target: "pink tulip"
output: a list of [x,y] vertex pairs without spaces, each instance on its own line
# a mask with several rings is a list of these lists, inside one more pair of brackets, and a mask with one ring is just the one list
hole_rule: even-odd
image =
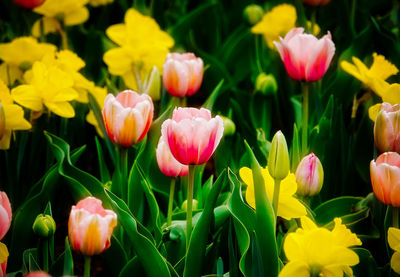
[[0,239],[2,239],[10,228],[12,217],[12,211],[10,202],[5,192],[0,192]]
[[30,272],[23,276],[26,277],[50,277],[52,276],[47,273],[43,271],[36,271],[34,272]]
[[303,4],[304,3],[311,6],[320,6],[327,5],[332,0],[303,0]]
[[395,152],[386,152],[377,157],[376,162],[373,159],[370,164],[370,171],[372,186],[374,192],[377,198],[382,202],[388,205],[391,205],[396,207],[400,207],[400,155]]
[[171,53],[167,55],[167,56],[163,66],[163,82],[166,89],[172,96],[179,97],[189,96],[192,95],[198,91],[202,82],[203,74],[203,62],[201,58],[197,58],[193,53],[186,53],[182,54],[176,53]]
[[132,90],[125,90],[115,97],[112,94],[108,94],[104,102],[104,107],[102,112],[105,125],[108,135],[113,142],[123,146],[128,147],[140,141],[144,138],[148,131],[152,122],[154,109],[152,100],[148,95],[144,94],[140,95]]
[[335,52],[335,46],[331,39],[330,33],[318,40],[316,37],[310,34],[304,34],[304,28],[294,28],[288,33],[286,35],[284,39],[280,38],[280,42],[274,42],[279,52],[289,76],[296,80],[304,80],[308,82],[319,80],[326,72]]
[[376,119],[374,126],[374,135],[375,143],[378,149],[382,152],[386,152],[391,151],[396,152],[400,152],[400,105],[397,104],[393,106],[391,104],[384,102],[382,104],[381,109]]
[[162,136],[160,138],[156,152],[157,162],[160,169],[163,173],[164,174],[170,177],[184,176],[188,174],[188,166],[180,163],[173,157],[168,146]]
[[218,145],[222,137],[224,128],[222,119],[218,116],[212,118],[210,110],[203,108],[199,109],[193,108],[175,108],[172,118],[165,121],[162,126],[162,136],[167,144],[168,144],[172,154],[176,160],[185,165],[196,164],[201,164],[207,162],[210,157],[213,153]]
[[110,246],[110,239],[114,228],[117,224],[117,215],[111,210],[103,209],[101,200],[92,197],[88,197],[78,202],[76,206],[72,206],[68,224],[68,235],[73,249],[87,256],[90,256],[102,253],[105,250]]
[[298,195],[307,196],[313,196],[319,193],[322,187],[324,174],[322,165],[320,161],[317,156],[313,152],[303,158],[298,166],[296,170],[297,193]]

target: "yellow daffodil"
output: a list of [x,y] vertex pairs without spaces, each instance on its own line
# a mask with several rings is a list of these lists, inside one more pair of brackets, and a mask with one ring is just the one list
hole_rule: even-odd
[[255,34],[262,34],[269,48],[274,49],[275,47],[273,41],[279,40],[279,37],[284,37],[289,31],[295,27],[297,16],[295,7],[289,4],[283,4],[276,6],[270,11],[265,14],[260,22],[259,22],[251,28],[251,32]]
[[94,7],[96,7],[109,4],[113,2],[115,0],[89,0],[89,4]]
[[390,247],[395,251],[391,259],[391,266],[394,271],[398,274],[400,274],[400,229],[391,227],[388,230],[388,242]]
[[43,20],[43,25],[44,33],[55,32],[61,29],[60,20],[67,26],[77,25],[83,23],[88,19],[89,15],[89,11],[85,6],[90,0],[65,0],[61,1],[57,0],[46,0],[43,4],[34,9],[33,11],[44,16],[43,19],[40,19],[35,22],[32,28],[32,34],[36,37],[40,37],[40,21]]
[[32,110],[38,112],[43,110],[43,104],[51,111],[60,116],[69,118],[74,117],[75,113],[73,108],[69,102],[77,98],[78,94],[74,88],[73,90],[74,80],[72,76],[56,66],[48,65],[41,61],[37,61],[33,65],[31,70],[27,71],[24,75],[27,84],[21,85],[13,89],[11,93],[15,101],[19,104]]
[[[24,118],[24,113],[23,109],[19,106],[13,103],[13,100],[11,96],[8,88],[5,83],[0,80],[0,105],[4,113],[4,118],[1,119],[0,125],[2,125],[2,130],[0,136],[0,149],[8,149],[10,145],[10,142],[12,131],[17,130],[26,130],[31,128],[31,124]],[[1,255],[1,248],[0,253]]]
[[397,67],[388,61],[386,60],[384,56],[373,53],[373,62],[370,68],[369,68],[362,62],[356,57],[352,57],[354,65],[346,61],[341,61],[341,68],[359,80],[367,87],[374,91],[377,95],[382,97],[383,94],[386,89],[388,84],[383,81],[391,76],[398,73]]
[[3,262],[7,261],[9,254],[8,250],[6,245],[0,242],[0,264],[5,263]]
[[340,218],[335,218],[335,228],[331,231],[325,228],[320,228],[310,219],[304,216],[301,219],[302,228],[299,228],[294,232],[288,234],[284,242],[284,248],[285,254],[289,262],[284,267],[278,277],[295,276],[319,276],[342,277],[344,272],[348,276],[354,276],[351,267],[359,263],[359,256],[353,251],[347,247],[361,245],[361,242],[354,233],[353,233],[343,225]]
[[[296,178],[293,173],[289,173],[286,178],[283,179],[280,184],[280,188],[278,206],[278,216],[282,217],[288,220],[292,218],[299,218],[307,214],[306,209],[300,201],[294,197],[295,192],[296,194],[297,188]],[[239,174],[242,180],[247,184],[247,188],[245,196],[247,202],[251,207],[255,208],[255,198],[253,180],[252,170],[246,167],[240,168]],[[269,175],[268,167],[264,168],[261,168],[265,184],[265,188],[267,193],[268,198],[272,201],[274,189],[274,182],[273,178]]]
[[133,9],[129,9],[125,15],[125,22],[122,24],[111,25],[106,31],[108,37],[119,46],[110,50],[105,53],[103,58],[108,67],[109,72],[114,75],[122,76],[126,86],[134,90],[138,90],[136,78],[143,79],[146,73],[151,70],[154,65],[161,71],[166,56],[169,52],[169,48],[173,47],[174,41],[166,32],[162,31],[156,21],[150,17],[142,15],[137,11]]
[[37,42],[36,38],[32,37],[19,37],[8,43],[0,43],[0,58],[3,62],[0,66],[0,79],[4,81],[8,85],[13,85],[16,79],[21,80],[23,75],[23,70],[29,69],[34,62],[42,59],[45,54],[52,53],[56,52],[56,46],[48,43],[41,43]]
[[[104,105],[104,101],[108,93],[106,88],[96,87],[94,87],[94,88],[90,90],[90,92],[94,97],[100,108],[101,109],[103,109]],[[86,117],[87,122],[93,125],[96,129],[97,133],[101,136],[103,136],[101,129],[99,127],[98,123],[92,110],[90,110]]]

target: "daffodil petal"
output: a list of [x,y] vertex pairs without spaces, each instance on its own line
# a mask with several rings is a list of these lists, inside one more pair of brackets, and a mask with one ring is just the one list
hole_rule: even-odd
[[89,17],[89,12],[87,8],[85,7],[81,7],[77,9],[69,12],[65,14],[65,18],[64,19],[65,25],[69,26],[76,25],[80,24],[86,21]]
[[378,114],[380,111],[382,104],[380,103],[374,105],[369,108],[368,113],[370,119],[375,122],[376,118],[377,118]]
[[3,106],[4,110],[6,123],[5,127],[6,129],[15,130],[26,130],[31,128],[31,124],[24,118],[24,112],[22,108],[19,106],[14,104],[12,105],[5,105]]
[[310,277],[310,275],[309,268],[307,264],[299,261],[292,261],[294,262],[290,262],[285,265],[279,274],[279,277],[290,277],[294,276],[299,277]]
[[388,230],[388,243],[389,245],[393,250],[398,251],[400,252],[400,229],[392,227],[391,226]]
[[42,102],[40,97],[37,93],[35,89],[32,85],[21,85],[17,87],[13,89],[12,88],[11,94],[15,102],[16,102],[21,105],[34,111],[41,111],[43,107]]
[[62,117],[69,118],[71,118],[75,116],[75,112],[71,104],[67,102],[45,102],[45,104],[51,112],[52,112]]
[[400,253],[398,252],[394,252],[394,254],[392,256],[390,264],[391,264],[391,268],[398,274],[400,274]]

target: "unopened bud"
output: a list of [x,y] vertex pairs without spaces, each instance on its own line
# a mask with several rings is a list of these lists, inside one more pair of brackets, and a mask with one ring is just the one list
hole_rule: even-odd
[[235,134],[236,128],[235,124],[230,118],[223,116],[221,116],[222,120],[223,120],[224,132],[224,136],[231,136]]
[[271,147],[268,158],[268,169],[271,176],[275,179],[283,180],[288,174],[290,166],[288,150],[286,140],[282,132],[278,131],[274,136],[271,145]]
[[56,229],[56,225],[54,219],[49,215],[39,214],[36,218],[33,224],[32,228],[35,234],[41,237],[47,238],[53,235]]
[[153,68],[148,74],[145,80],[144,85],[144,90],[143,92],[147,94],[151,97],[153,101],[159,100],[160,98],[161,84],[161,78],[159,70],[156,66],[153,66]]
[[245,18],[248,22],[249,24],[254,25],[259,22],[262,18],[264,14],[264,11],[262,7],[258,5],[254,4],[250,4],[252,5],[248,5],[244,10],[243,14]]
[[277,91],[278,88],[277,83],[275,78],[272,74],[268,74],[268,75],[262,72],[257,77],[255,87],[256,92],[259,92],[264,95],[274,95]]
[[[197,209],[198,203],[199,202],[195,199],[193,199],[192,202],[192,210],[193,210]],[[187,211],[187,200],[186,200],[182,203],[181,208],[183,211]]]
[[324,174],[322,164],[318,158],[315,154],[311,153],[303,158],[299,164],[296,171],[297,192],[298,195],[305,196],[313,196],[319,193],[322,187]]

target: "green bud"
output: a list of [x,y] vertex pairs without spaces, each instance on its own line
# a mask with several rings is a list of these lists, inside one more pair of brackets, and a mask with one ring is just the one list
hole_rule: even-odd
[[223,135],[226,136],[231,136],[235,134],[236,128],[235,124],[230,118],[223,116],[221,116],[221,117],[223,121],[224,133]]
[[161,80],[160,73],[157,67],[153,65],[153,69],[148,73],[144,83],[144,89],[143,93],[147,94],[151,97],[153,101],[159,100],[160,98],[161,84]]
[[[198,205],[198,201],[195,199],[193,199],[192,202],[192,210],[196,210]],[[181,208],[183,211],[187,211],[187,200],[185,200],[182,204]]]
[[3,137],[5,129],[6,122],[4,108],[0,100],[0,140]]
[[259,92],[264,95],[272,95],[276,94],[278,88],[277,83],[275,78],[272,74],[268,74],[268,75],[262,72],[257,77],[255,87],[256,92]]
[[290,166],[289,155],[286,141],[284,136],[282,132],[278,131],[274,136],[271,145],[271,147],[268,158],[268,169],[271,176],[276,179],[282,180],[288,175]]
[[243,14],[244,18],[248,21],[249,24],[254,25],[259,22],[263,18],[264,14],[264,11],[262,7],[258,5],[254,4],[250,4],[252,5],[248,5],[244,10]]
[[54,219],[49,215],[39,214],[36,218],[33,224],[32,228],[34,233],[39,236],[42,237],[47,238],[53,235],[56,229],[56,225]]

